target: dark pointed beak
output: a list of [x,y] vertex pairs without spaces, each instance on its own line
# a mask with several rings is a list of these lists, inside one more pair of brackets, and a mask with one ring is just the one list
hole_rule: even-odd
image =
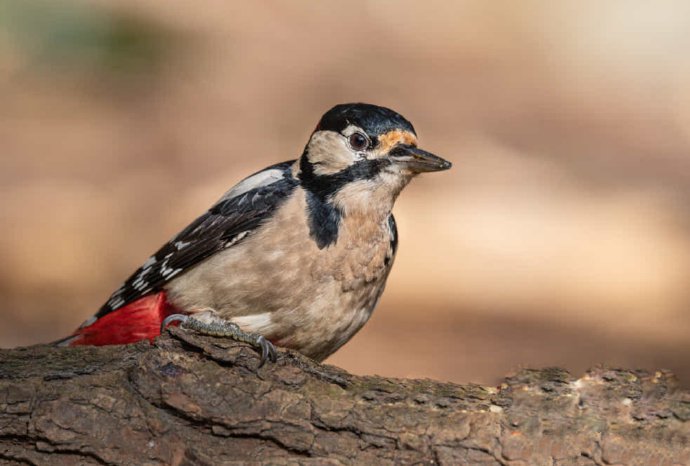
[[440,171],[449,169],[453,165],[449,161],[413,146],[409,145],[397,145],[390,153],[390,157],[395,162],[403,165],[412,171],[418,173]]

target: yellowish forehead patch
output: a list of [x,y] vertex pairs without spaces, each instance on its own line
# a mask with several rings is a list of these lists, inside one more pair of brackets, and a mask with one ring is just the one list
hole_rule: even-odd
[[417,139],[415,135],[410,132],[401,130],[393,130],[378,136],[379,144],[377,148],[378,152],[382,153],[386,153],[398,144],[403,144],[415,146],[417,145]]

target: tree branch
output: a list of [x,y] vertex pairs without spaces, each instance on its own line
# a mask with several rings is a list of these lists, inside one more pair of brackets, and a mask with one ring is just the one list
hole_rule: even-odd
[[679,390],[672,375],[662,371],[655,373],[599,368],[576,380],[561,369],[523,370],[497,388],[419,380],[406,380],[353,376],[337,368],[316,363],[293,352],[281,351],[279,362],[256,371],[257,355],[245,345],[173,329],[150,346],[147,342],[126,346],[65,348],[41,346],[0,351],[0,464],[209,464],[268,461],[280,464],[372,464],[399,463],[508,465],[667,464],[690,464],[690,392]]

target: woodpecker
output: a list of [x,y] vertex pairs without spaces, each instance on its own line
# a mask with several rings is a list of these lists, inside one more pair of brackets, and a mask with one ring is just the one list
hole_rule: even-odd
[[157,337],[168,324],[177,323],[183,328],[249,343],[261,353],[261,363],[277,359],[274,345],[291,348],[320,362],[345,344],[369,319],[382,293],[397,251],[398,234],[391,210],[401,190],[419,173],[450,169],[451,163],[417,147],[417,135],[411,123],[393,110],[369,104],[357,103],[336,105],[323,115],[299,159],[273,165],[249,176],[226,192],[212,207],[154,253],[111,296],[95,315],[85,321],[72,335],[56,343],[63,346],[124,344]]

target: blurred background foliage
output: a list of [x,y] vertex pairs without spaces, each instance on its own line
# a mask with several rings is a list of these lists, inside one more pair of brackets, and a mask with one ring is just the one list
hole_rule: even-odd
[[38,71],[69,74],[72,79],[87,77],[117,81],[132,75],[142,78],[157,79],[157,73],[167,54],[180,48],[180,44],[175,44],[173,34],[156,21],[125,11],[108,11],[83,3],[42,0],[4,1],[0,3],[0,25],[6,33],[5,39],[15,52],[23,58],[25,66],[34,72]]
[[321,114],[337,102],[364,101],[393,107],[414,122],[423,146],[455,162],[451,172],[420,177],[403,193],[395,209],[402,243],[386,294],[368,326],[329,361],[355,372],[494,383],[509,370],[524,366],[562,365],[577,373],[596,363],[675,370],[685,384],[690,383],[690,214],[690,4],[684,1],[428,1],[357,0],[348,3],[295,1],[254,2],[121,0],[0,0],[0,310],[0,345],[7,347],[48,341],[67,334],[93,312],[141,261],[244,176],[271,163],[297,157]]

